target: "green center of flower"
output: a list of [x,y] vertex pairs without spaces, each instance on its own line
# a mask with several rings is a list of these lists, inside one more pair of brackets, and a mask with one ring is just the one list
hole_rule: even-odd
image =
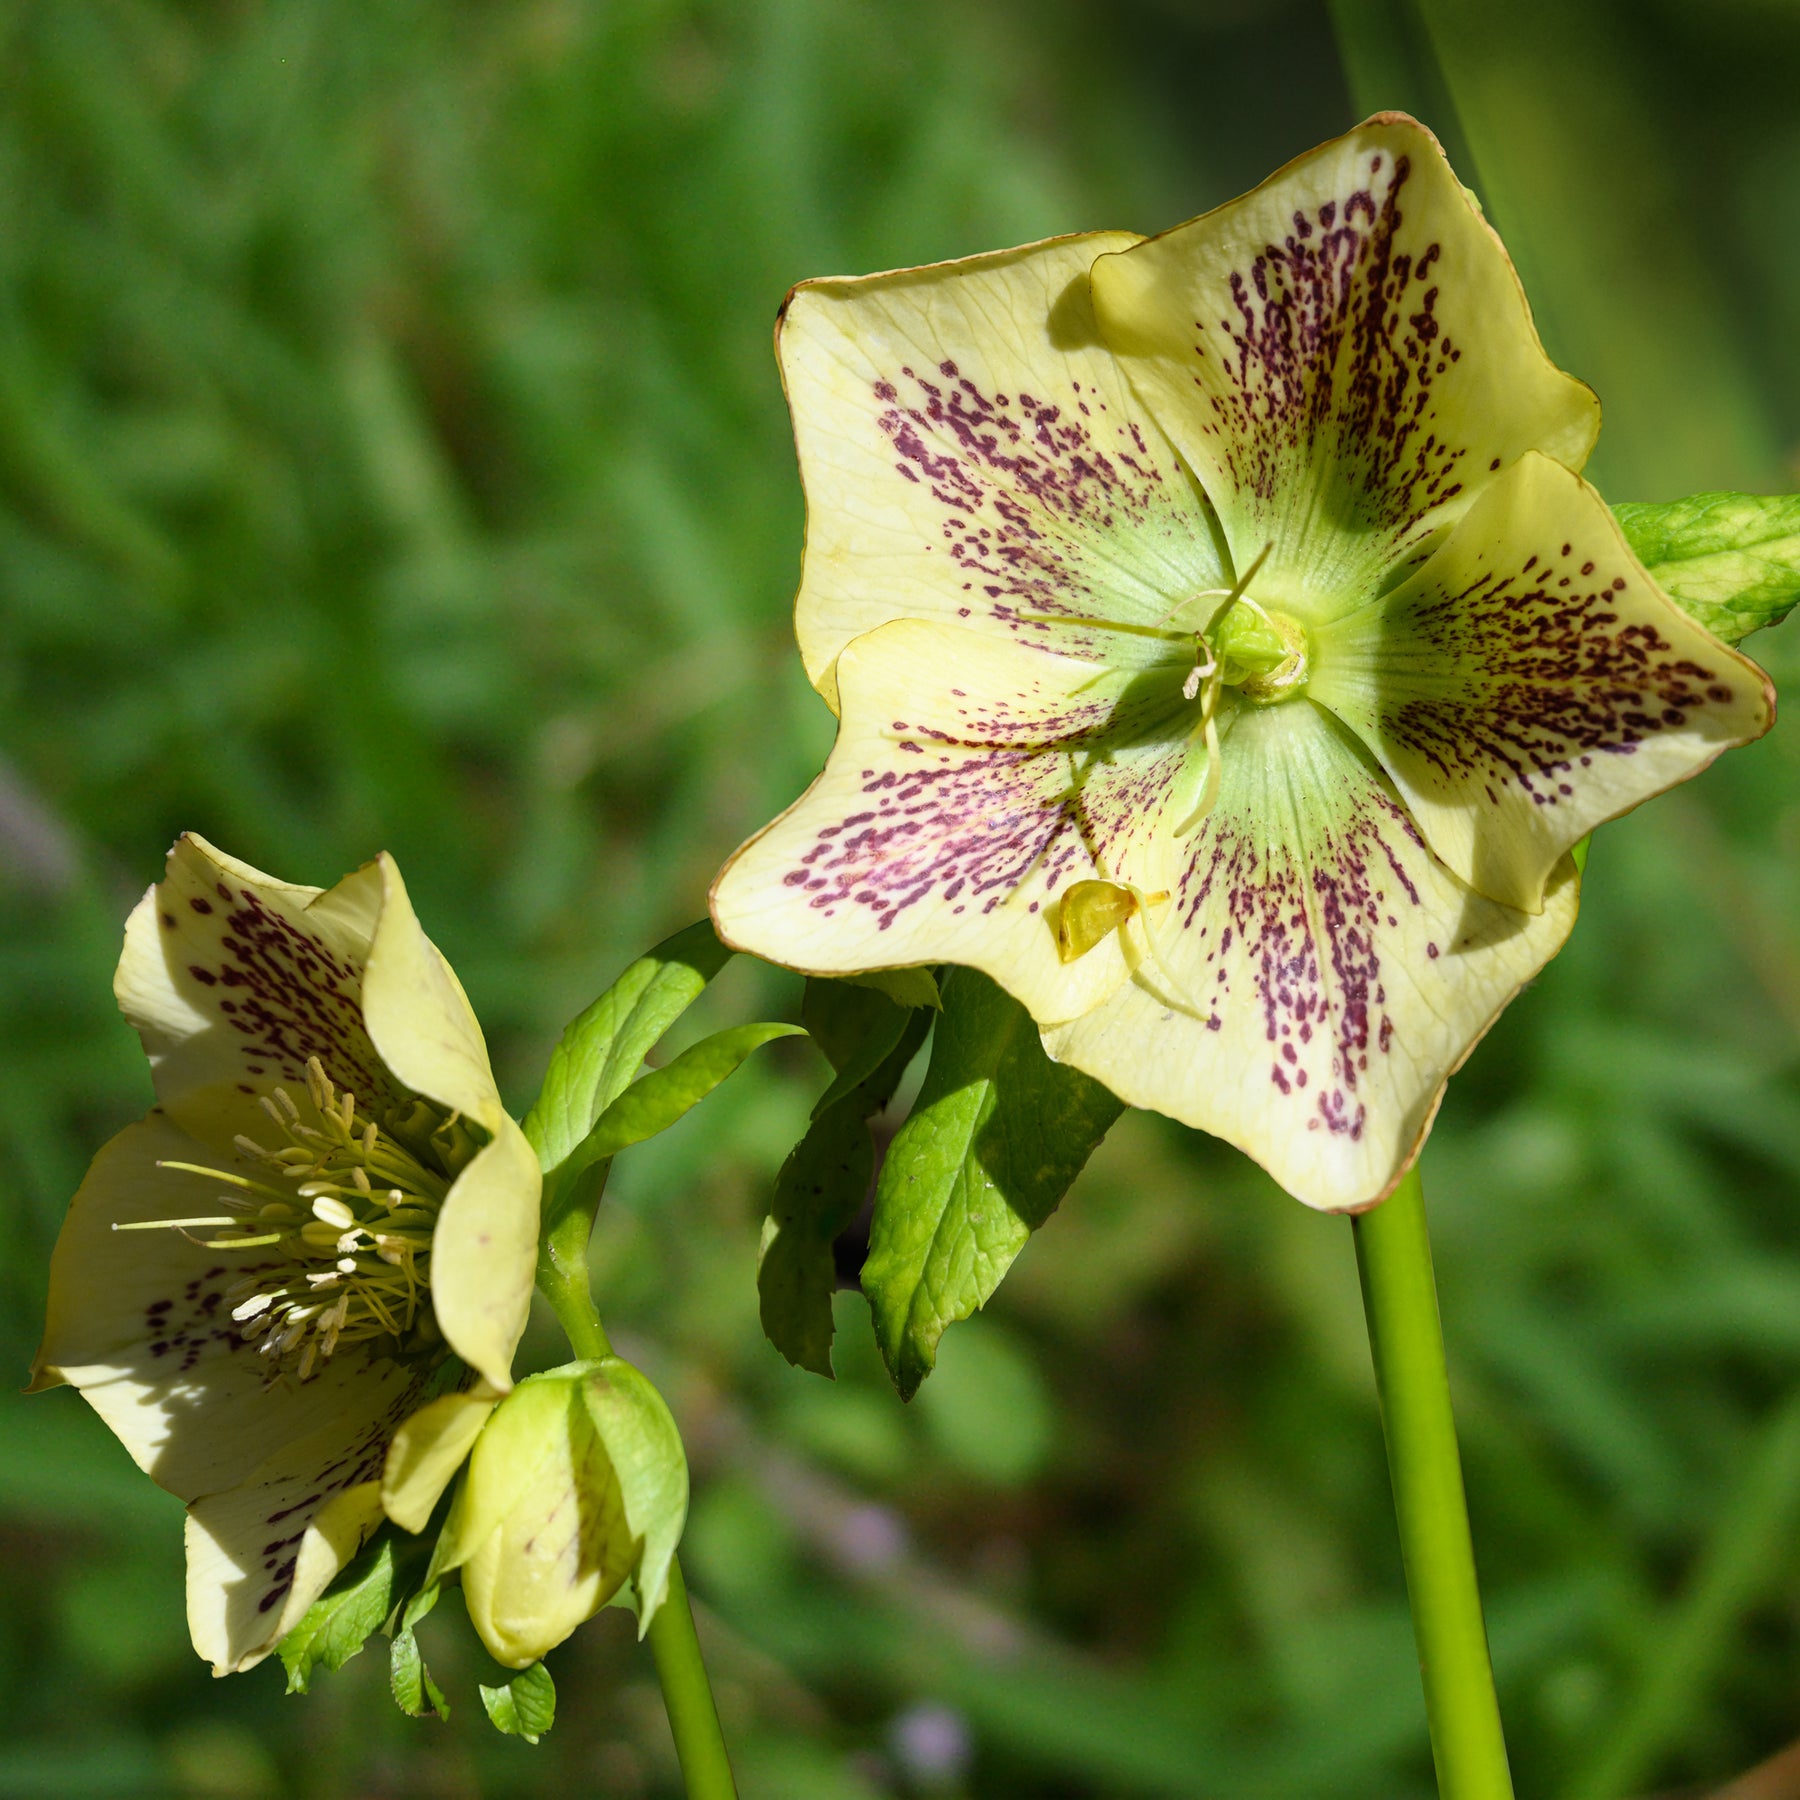
[[431,1241],[439,1213],[456,1175],[480,1146],[464,1121],[414,1096],[378,1118],[358,1118],[355,1095],[335,1088],[316,1056],[308,1061],[306,1110],[280,1086],[259,1101],[279,1137],[273,1148],[244,1135],[234,1141],[241,1155],[269,1170],[271,1181],[183,1162],[161,1166],[209,1176],[227,1185],[218,1215],[142,1222],[114,1229],[178,1229],[212,1250],[262,1253],[226,1295],[239,1333],[270,1360],[270,1379],[287,1372],[304,1381],[343,1345],[390,1337],[398,1350],[423,1350],[440,1342],[429,1301]]
[[1235,602],[1212,632],[1212,650],[1220,664],[1223,683],[1236,688],[1244,699],[1256,705],[1270,705],[1302,694],[1310,673],[1309,646],[1306,631],[1299,621],[1283,612],[1266,609],[1246,595]]

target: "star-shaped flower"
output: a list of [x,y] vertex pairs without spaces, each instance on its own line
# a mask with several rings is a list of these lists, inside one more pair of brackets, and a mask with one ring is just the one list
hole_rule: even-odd
[[[382,1519],[384,1469],[391,1513],[418,1530],[509,1376],[534,1284],[540,1175],[535,1155],[501,1105],[479,1027],[452,970],[420,929],[394,863],[384,855],[325,891],[278,882],[188,835],[129,921],[115,991],[149,1054],[159,1104],[100,1151],[73,1203],[53,1257],[47,1325],[33,1386],[76,1385],[149,1474],[187,1501],[189,1620],[196,1647],[223,1674],[267,1655]],[[451,1352],[484,1384],[465,1397],[442,1394]]]
[[947,961],[984,969],[1031,1009],[1050,1051],[1145,1105],[1237,1143],[1310,1205],[1357,1210],[1387,1194],[1418,1150],[1450,1072],[1572,928],[1579,884],[1569,850],[1588,832],[1768,728],[1773,697],[1761,672],[1683,615],[1646,574],[1580,470],[1599,429],[1595,396],[1545,357],[1509,259],[1425,129],[1385,114],[1292,164],[1248,196],[1156,238],[1104,232],[868,279],[809,281],[789,299],[778,340],[810,513],[796,628],[809,677],[841,718],[832,758],[804,798],[734,856],[714,890],[719,931],[733,945],[819,975]]

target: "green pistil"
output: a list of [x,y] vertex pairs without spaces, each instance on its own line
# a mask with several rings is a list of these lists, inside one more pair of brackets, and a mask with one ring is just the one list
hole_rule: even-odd
[[259,1267],[227,1290],[233,1322],[270,1362],[270,1371],[305,1380],[342,1345],[385,1337],[407,1342],[419,1335],[435,1337],[429,1299],[431,1242],[437,1218],[455,1175],[479,1145],[463,1123],[418,1101],[383,1125],[356,1117],[355,1096],[337,1091],[316,1057],[307,1064],[307,1087],[315,1124],[281,1087],[259,1103],[286,1142],[271,1149],[245,1136],[235,1140],[239,1153],[269,1170],[280,1186],[228,1171],[175,1162],[160,1165],[208,1176],[235,1190],[218,1196],[219,1215],[139,1222],[114,1229],[170,1228],[210,1234],[197,1240],[212,1249],[268,1252]]
[[1233,605],[1212,633],[1212,649],[1220,664],[1225,685],[1237,688],[1245,700],[1265,706],[1300,695],[1310,674],[1308,638],[1303,626],[1288,614],[1267,610],[1253,600],[1242,598]]

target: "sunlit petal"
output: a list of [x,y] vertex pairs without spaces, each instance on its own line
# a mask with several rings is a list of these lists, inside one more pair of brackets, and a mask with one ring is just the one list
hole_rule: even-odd
[[1541,348],[1511,262],[1424,127],[1399,115],[1382,115],[1290,164],[1248,195],[1094,265],[1092,289],[1101,330],[1141,395],[1208,492],[1240,566],[1272,543],[1256,594],[1311,623],[1362,603],[1389,571],[1462,511],[1491,476],[1531,448],[1579,468],[1598,432],[1598,404],[1585,386],[1555,369]]
[[1095,332],[1087,273],[1095,257],[1137,241],[1117,231],[1058,239],[1016,250],[865,278],[806,282],[789,298],[778,345],[794,421],[809,520],[796,626],[809,678],[831,699],[835,658],[852,638],[904,616],[960,623],[1075,654],[1133,660],[1131,643],[1045,618],[1099,616],[1153,625],[1183,596],[1219,585],[1222,565],[1205,503]]
[[1300,1200],[1327,1210],[1357,1210],[1384,1196],[1416,1154],[1447,1079],[1507,1002],[1561,945],[1575,919],[1578,882],[1565,861],[1536,917],[1496,903],[1470,890],[1431,855],[1412,828],[1392,786],[1348,732],[1307,701],[1243,712],[1229,742],[1218,806],[1192,840],[1191,859],[1156,934],[1160,956],[1087,1016],[1044,1032],[1050,1053],[1096,1076],[1129,1103],[1159,1110],[1240,1146]]

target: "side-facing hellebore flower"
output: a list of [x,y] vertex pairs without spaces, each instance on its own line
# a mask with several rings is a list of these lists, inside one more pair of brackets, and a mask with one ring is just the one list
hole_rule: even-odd
[[1647,576],[1580,470],[1599,429],[1596,397],[1545,357],[1509,259],[1425,129],[1385,114],[1296,161],[1246,197],[1157,237],[1097,232],[918,270],[803,284],[786,305],[778,342],[810,512],[796,627],[809,677],[841,718],[834,754],[814,787],[728,864],[714,891],[720,933],[733,945],[820,975],[948,960],[984,969],[1030,1009],[1051,1052],[1143,1105],[1229,1139],[1310,1205],[1358,1210],[1388,1193],[1418,1150],[1447,1079],[1506,1002],[1560,947],[1576,916],[1578,839],[1768,728],[1773,696],[1760,670],[1687,619]]
[[[115,992],[150,1057],[158,1104],[101,1150],[73,1202],[52,1261],[47,1327],[33,1386],[76,1385],[146,1471],[188,1503],[188,1614],[196,1649],[223,1675],[264,1658],[379,1523],[391,1443],[404,1432],[394,1515],[417,1530],[509,1373],[530,1306],[541,1181],[535,1155],[501,1105],[478,1024],[450,967],[420,929],[395,864],[384,855],[325,891],[278,882],[187,835],[128,922]],[[482,1384],[472,1396],[439,1395],[452,1352]]]

